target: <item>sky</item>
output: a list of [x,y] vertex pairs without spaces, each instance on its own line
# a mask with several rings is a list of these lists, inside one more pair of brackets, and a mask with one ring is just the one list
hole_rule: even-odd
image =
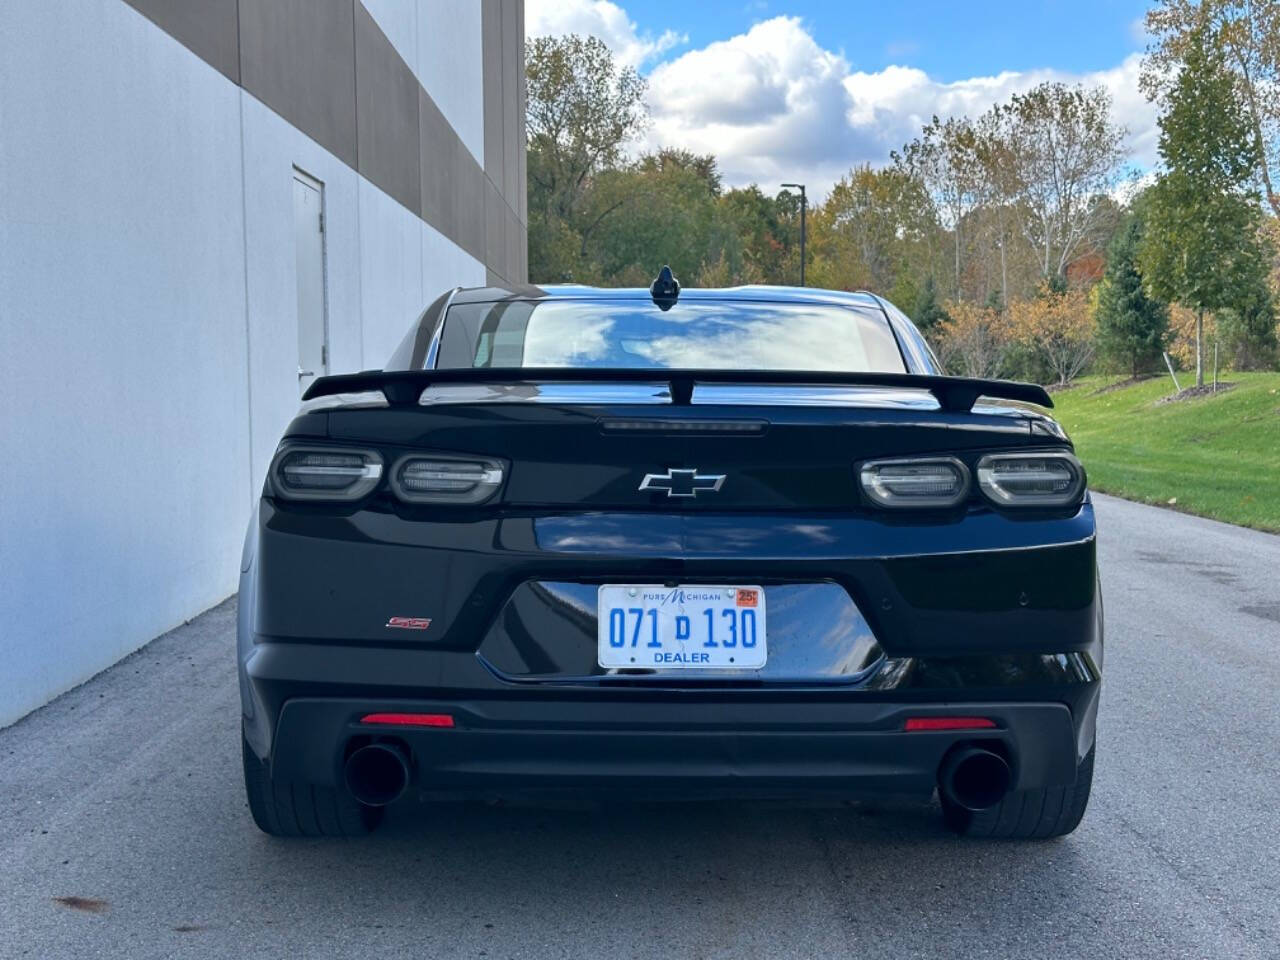
[[1132,0],[987,0],[846,2],[815,0],[526,0],[526,35],[593,34],[607,43],[619,60],[637,68],[649,81],[650,128],[632,153],[669,145],[717,155],[728,186],[756,183],[770,193],[783,181],[804,182],[817,200],[853,165],[884,163],[934,115],[977,115],[994,103],[1046,80],[1103,84],[1112,95],[1115,120],[1127,127],[1132,166],[1146,172],[1157,162],[1155,111],[1136,88],[1145,40],[1141,20],[1149,3]]

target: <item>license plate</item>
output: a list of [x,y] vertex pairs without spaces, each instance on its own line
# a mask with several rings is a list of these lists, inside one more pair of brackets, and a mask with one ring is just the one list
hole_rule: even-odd
[[767,654],[765,593],[761,586],[725,585],[687,585],[672,587],[650,584],[601,585],[598,592],[598,665],[610,668],[689,669],[759,669],[765,665]]

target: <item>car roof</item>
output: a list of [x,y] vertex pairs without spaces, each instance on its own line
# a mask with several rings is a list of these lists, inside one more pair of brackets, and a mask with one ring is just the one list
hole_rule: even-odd
[[[822,303],[847,306],[881,308],[879,298],[866,291],[836,291],[817,288],[767,285],[743,285],[723,288],[698,288],[682,287],[678,296],[681,301],[705,300],[712,301]],[[450,300],[453,304],[495,302],[515,299],[541,301],[570,300],[612,300],[623,301],[652,300],[652,294],[647,287],[611,288],[574,284],[548,284],[474,287],[457,289]]]

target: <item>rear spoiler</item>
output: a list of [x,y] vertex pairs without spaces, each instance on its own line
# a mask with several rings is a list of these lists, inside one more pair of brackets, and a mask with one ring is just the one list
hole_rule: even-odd
[[1054,404],[1043,386],[1015,381],[899,373],[808,371],[773,371],[652,368],[647,369],[549,368],[524,367],[520,368],[468,368],[396,371],[371,370],[353,374],[326,376],[313,381],[302,397],[304,401],[324,396],[382,390],[391,405],[416,405],[423,389],[434,384],[472,384],[562,382],[616,383],[670,381],[673,405],[688,405],[696,383],[717,383],[775,385],[822,385],[925,390],[935,397],[944,412],[969,412],[980,396],[1030,403],[1049,408]]

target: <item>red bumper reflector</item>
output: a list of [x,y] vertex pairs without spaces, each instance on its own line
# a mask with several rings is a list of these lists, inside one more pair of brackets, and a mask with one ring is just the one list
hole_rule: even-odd
[[929,716],[925,717],[912,717],[907,719],[904,726],[905,731],[933,731],[983,729],[996,728],[995,722],[989,718],[981,717],[947,716]]
[[362,716],[360,723],[367,724],[409,726],[419,726],[445,728],[450,728],[454,726],[454,719],[451,715],[445,714],[411,713],[373,713]]

